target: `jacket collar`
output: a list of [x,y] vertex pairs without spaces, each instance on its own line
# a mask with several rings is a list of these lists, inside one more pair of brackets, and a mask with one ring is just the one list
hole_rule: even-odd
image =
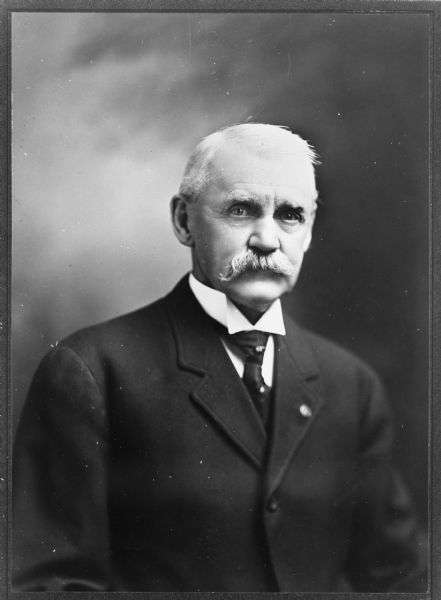
[[286,319],[287,327],[287,338],[278,337],[276,348],[276,369],[275,386],[273,400],[273,416],[266,476],[266,496],[270,496],[281,482],[292,459],[305,437],[309,432],[321,408],[323,400],[318,391],[318,367],[314,353],[304,333],[291,319]]
[[[179,367],[195,374],[190,393],[193,400],[215,420],[217,424],[256,467],[264,468],[266,454],[266,432],[243,384],[226,353],[211,320],[204,311],[189,288],[188,277],[184,277],[166,298],[166,305],[177,348],[177,358]],[[305,335],[289,316],[285,318],[286,336],[276,336],[276,351],[273,428],[269,453],[267,475],[267,489],[269,494],[280,482],[290,459],[313,422],[321,404],[321,400],[310,383],[318,377],[318,365],[313,351]]]

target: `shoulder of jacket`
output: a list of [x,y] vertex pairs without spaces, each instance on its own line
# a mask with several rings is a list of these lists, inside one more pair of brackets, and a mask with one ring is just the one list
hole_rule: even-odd
[[164,318],[163,299],[159,299],[153,303],[132,311],[89,326],[84,327],[63,338],[57,345],[61,347],[66,346],[75,351],[79,351],[90,346],[97,346],[117,343],[121,338],[132,335],[141,330],[147,330],[151,327],[156,327]]
[[132,358],[139,354],[139,345],[142,341],[147,348],[151,345],[151,341],[160,339],[167,327],[167,318],[163,307],[164,301],[160,299],[139,309],[78,330],[56,343],[43,359],[42,364],[50,365],[65,364],[69,359],[83,364],[84,368],[88,369],[100,384],[104,386],[105,374],[107,366],[120,359],[122,353],[127,352]]

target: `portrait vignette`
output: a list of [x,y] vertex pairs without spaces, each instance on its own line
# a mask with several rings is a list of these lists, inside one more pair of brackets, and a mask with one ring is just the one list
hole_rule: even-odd
[[[251,9],[251,3],[244,2],[237,11],[237,3],[231,3],[231,5],[227,2],[207,4],[201,2],[200,6],[195,3],[187,3],[190,8],[197,8],[196,12],[186,10],[188,7],[179,5],[179,7],[174,3],[157,2],[157,7],[150,3],[148,12],[143,6],[135,6],[139,10],[141,14],[160,14],[162,10],[171,11],[166,13],[172,15],[192,15],[192,18],[196,18],[198,11],[209,16],[216,14],[221,15],[227,13],[231,15],[235,14],[240,15],[241,19],[245,19],[248,15],[250,16],[265,14],[277,15],[279,13],[289,13],[293,15],[298,14],[307,19],[307,15],[329,14],[329,19],[343,15],[350,15],[362,11],[367,16],[375,3],[375,10],[381,13],[376,15],[381,19],[383,14],[391,15],[400,12],[400,15],[418,15],[418,18],[422,18],[426,14],[428,35],[430,40],[430,48],[429,46],[431,65],[427,72],[429,85],[421,83],[421,90],[425,89],[428,100],[432,105],[430,109],[431,113],[431,121],[425,126],[427,133],[427,155],[431,161],[432,172],[428,173],[428,169],[424,170],[424,167],[419,167],[419,175],[426,173],[430,174],[430,181],[427,182],[427,191],[432,195],[431,206],[427,207],[426,215],[428,236],[431,227],[432,240],[424,242],[417,239],[414,243],[420,253],[422,254],[426,253],[427,263],[427,274],[422,274],[421,279],[426,281],[420,282],[420,288],[417,284],[413,286],[414,299],[416,303],[424,304],[424,300],[418,294],[418,290],[424,289],[424,297],[427,302],[427,329],[425,335],[425,342],[420,343],[419,348],[430,343],[431,343],[431,349],[427,348],[427,356],[426,360],[428,368],[430,369],[430,359],[433,368],[427,376],[427,380],[422,387],[427,386],[427,393],[431,392],[431,400],[428,401],[427,410],[427,417],[430,419],[427,425],[429,440],[431,442],[432,454],[432,458],[429,456],[427,467],[428,479],[430,485],[428,494],[429,502],[432,497],[431,512],[428,513],[428,527],[432,534],[431,544],[432,560],[432,575],[430,581],[432,581],[432,590],[427,594],[415,594],[414,596],[420,598],[435,598],[434,593],[436,589],[440,590],[439,576],[441,557],[440,558],[439,544],[436,540],[433,532],[439,532],[439,514],[437,510],[434,510],[435,505],[433,499],[434,490],[439,491],[439,476],[436,472],[435,465],[438,465],[439,441],[439,420],[435,422],[436,415],[440,416],[440,410],[435,401],[439,396],[440,380],[439,371],[435,367],[437,358],[439,359],[439,350],[438,333],[435,329],[436,325],[439,324],[439,310],[434,299],[432,306],[429,306],[431,293],[433,299],[439,297],[439,272],[440,270],[438,234],[439,236],[439,218],[437,222],[436,216],[439,216],[439,206],[436,201],[436,191],[439,190],[439,175],[434,167],[436,155],[439,157],[439,117],[435,112],[435,107],[439,105],[439,88],[436,87],[435,83],[439,84],[439,79],[434,79],[433,75],[439,76],[438,72],[439,67],[433,63],[433,58],[436,46],[439,48],[439,31],[440,11],[440,7],[438,3],[434,6],[427,2],[418,2],[418,8],[417,12],[413,12],[413,7],[407,2],[396,2],[392,8],[391,3],[385,2],[373,2],[353,1],[346,4],[344,10],[339,10],[339,3],[335,3],[335,6],[325,7],[319,3],[311,3],[311,9],[306,9],[304,4],[299,5],[295,2],[290,3],[284,2],[278,2],[272,3],[270,8],[269,3],[259,3],[259,7]],[[17,272],[15,265],[23,266],[26,260],[24,256],[19,256],[20,251],[14,259],[14,245],[15,241],[20,242],[20,237],[14,238],[14,218],[20,209],[14,202],[21,202],[14,195],[14,176],[18,178],[20,175],[13,174],[9,171],[9,181],[4,177],[4,189],[8,193],[4,195],[9,197],[9,205],[6,201],[2,206],[2,241],[5,247],[8,251],[8,260],[5,253],[2,265],[2,270],[1,274],[2,280],[2,289],[6,292],[2,297],[2,309],[0,317],[0,332],[2,343],[2,358],[5,357],[0,367],[1,379],[1,387],[5,392],[4,397],[6,398],[4,407],[2,405],[2,419],[8,414],[8,419],[4,423],[4,433],[1,439],[2,450],[1,465],[3,473],[0,482],[0,490],[2,506],[2,511],[4,515],[4,523],[9,522],[10,516],[10,510],[7,509],[10,504],[11,485],[7,485],[8,480],[10,483],[10,463],[12,443],[16,424],[17,413],[20,411],[14,410],[14,390],[17,396],[23,397],[24,390],[16,391],[16,381],[19,381],[18,388],[21,384],[24,388],[28,385],[33,373],[26,373],[25,377],[15,379],[11,373],[15,367],[14,362],[14,344],[18,344],[14,338],[14,321],[14,310],[17,315],[17,307],[26,295],[22,296],[18,295],[11,300],[11,292],[13,295],[14,278]],[[137,308],[143,304],[148,304],[169,291],[173,286],[173,282],[177,281],[174,270],[173,275],[168,275],[168,279],[166,284],[162,283],[156,284],[159,292],[150,292],[151,296],[145,293],[145,289],[133,287],[130,291],[137,300],[132,304],[130,302],[126,304],[122,301],[114,303],[109,301],[101,316],[100,309],[93,305],[87,306],[87,298],[84,306],[82,307],[83,313],[87,315],[87,310],[90,310],[90,315],[98,315],[97,319],[93,318],[89,320],[89,316],[85,321],[84,325],[89,325],[96,321],[104,320],[125,312],[128,312]],[[15,41],[13,37],[14,33],[11,23],[14,14],[25,14],[23,13],[34,11],[36,7],[32,4],[32,9],[28,9],[23,1],[18,8],[14,3],[10,3],[6,8],[2,7],[1,15],[2,23],[2,31],[8,31],[8,43],[5,43],[6,38],[1,42],[2,51],[2,55],[5,59],[2,63],[2,80],[4,83],[4,89],[5,101],[8,101],[9,92],[13,91],[14,81],[14,70],[12,65],[8,70],[6,59]],[[314,315],[314,308],[309,314],[306,304],[311,298],[316,289],[317,285],[312,281],[313,275],[308,275],[308,267],[311,273],[320,273],[320,261],[322,257],[317,254],[316,267],[314,262],[310,263],[310,261],[314,261],[314,233],[313,236],[313,246],[311,252],[312,258],[306,257],[299,283],[300,293],[304,293],[306,299],[302,302],[300,299],[300,309],[296,304],[296,300],[291,301],[288,308],[292,314],[296,314],[295,310],[299,308],[300,320],[303,318],[306,322],[308,327],[314,328],[314,320],[317,315]],[[132,260],[132,277],[138,272],[143,261],[148,254],[145,249],[149,247],[147,242],[144,248],[144,255],[140,246],[134,252],[130,245],[130,232],[134,232],[134,246],[140,239],[140,229],[139,225],[134,225],[129,218],[123,219],[123,225],[119,222],[117,217],[114,216],[115,222],[120,228],[117,238],[117,242],[122,249],[124,244],[128,245],[121,251],[125,252],[125,258],[122,262],[122,267],[127,266]],[[319,193],[323,192],[323,201],[320,200],[318,220],[318,229],[315,230],[315,235],[324,236],[328,233],[321,224],[320,212],[322,211],[327,221],[328,226],[333,223],[332,219],[336,217],[331,215],[332,207],[330,207],[331,201],[327,202],[326,193],[330,189],[330,196],[338,194],[338,185],[331,181],[329,174],[327,182],[322,180],[323,176],[322,173],[325,168],[326,160],[326,156],[322,156],[320,150],[323,145],[322,140],[316,141],[316,136],[310,140],[312,144],[317,146],[318,152],[323,165],[317,168]],[[9,136],[5,136],[5,143],[2,147],[1,159],[5,174],[17,163],[17,159],[14,156],[14,152],[17,152],[17,148],[21,148],[21,144],[26,142],[21,139],[14,140],[14,132],[9,118],[8,105],[4,103],[1,109],[3,131],[9,131]],[[193,145],[197,142],[199,137],[206,135],[220,126],[229,124],[221,121],[222,117],[219,116],[220,124],[216,123],[210,130],[210,120],[208,116],[204,125],[200,127],[202,135],[196,137],[193,131],[189,133],[188,139],[185,143],[181,144],[180,150],[176,152],[176,156],[172,156],[169,163],[162,163],[165,170],[166,164],[173,166],[173,181],[178,183],[185,163],[182,159],[184,155],[183,148],[189,153]],[[184,252],[178,246],[178,242],[172,239],[171,227],[167,220],[163,229],[159,228],[155,238],[152,233],[155,244],[159,244],[153,251],[153,260],[157,261],[156,270],[152,271],[152,278],[156,278],[156,282],[161,282],[161,275],[163,268],[158,258],[161,254],[161,250],[169,248],[166,243],[162,247],[158,241],[158,237],[165,235],[164,232],[168,226],[171,243],[170,247],[179,255],[175,267],[183,275],[186,271],[181,269],[187,262],[188,266],[187,271],[190,265],[189,260],[184,258]],[[134,13],[134,11],[128,9],[128,4],[124,3],[114,3],[111,5],[102,3],[95,8],[99,11],[93,15],[98,15],[101,10],[107,14],[121,14],[123,19],[129,13]],[[11,550],[7,543],[9,535],[9,528],[5,527],[4,531],[8,534],[4,536],[5,550],[0,557],[0,572],[4,581],[8,581],[8,564],[10,565]],[[270,109],[266,110],[265,105],[265,99],[263,99],[263,108],[254,106],[254,113],[256,117],[244,114],[242,118],[245,122],[247,118],[251,121],[256,120],[260,120],[259,114],[270,114],[270,119],[275,112]],[[58,230],[54,239],[56,243],[61,243],[61,239],[66,232],[69,236],[69,231],[63,231],[66,227],[66,220],[63,221],[63,215],[61,211],[58,216],[62,218],[58,222],[54,218],[54,223]],[[106,261],[106,250],[107,246],[104,242],[100,250],[102,254],[96,264],[91,267],[92,278],[99,271],[101,263]],[[81,319],[77,317],[72,320],[73,326],[68,326],[65,331],[61,326],[62,333],[60,339],[72,331],[81,327]],[[328,331],[331,339],[335,339],[334,331],[329,319],[326,321],[323,316],[321,324],[328,323],[328,330],[323,332],[318,325],[315,330],[328,336]],[[70,286],[65,283],[69,277],[66,273],[57,275],[54,269],[53,277],[59,277],[62,282],[62,293],[66,294]],[[54,311],[59,311],[55,318],[62,319],[62,314],[68,305],[68,301],[63,300]],[[304,125],[300,122],[300,134],[309,139],[309,125],[310,119],[307,119],[308,125]],[[66,16],[70,12],[73,14],[91,14],[88,12],[82,12],[83,7],[74,6],[64,13]],[[108,144],[111,149],[112,144],[121,144],[121,140],[105,139],[105,134],[99,143]],[[408,451],[405,447],[405,438],[402,433],[401,440],[397,447],[406,455]],[[132,160],[134,154],[140,151],[141,145],[133,144],[129,151]],[[16,592],[9,592],[11,597],[23,598],[32,593]],[[58,338],[50,340],[48,336],[40,347],[58,343]],[[109,266],[102,266],[102,281],[105,282],[105,276],[110,274]],[[356,352],[360,353],[360,348],[363,344],[357,338],[354,343],[354,347]],[[168,198],[161,194],[157,198],[158,202],[162,201],[167,206],[171,193]],[[56,597],[64,595],[67,592],[47,592],[48,597]],[[323,294],[322,301],[329,300],[332,304],[332,297],[334,293],[330,290],[327,296]],[[311,597],[311,595],[300,592],[292,592],[293,597]],[[339,298],[343,297],[344,294],[342,290],[337,290],[334,301],[336,305]],[[163,140],[161,140],[162,144],[161,149],[166,148],[167,143],[170,143],[170,138],[165,135]],[[350,338],[350,332],[346,332],[347,338],[343,335],[341,340],[336,340],[344,345]],[[52,10],[48,11],[48,16],[52,13],[61,13],[60,6],[55,6]],[[126,596],[129,594],[140,594],[135,592],[113,592],[112,595],[119,594]],[[388,597],[389,593],[374,593],[371,597],[381,596],[383,598]],[[44,355],[40,354],[39,359],[33,358],[32,366],[35,367]],[[314,592],[314,596],[326,597],[329,595],[325,592]],[[403,425],[408,426],[415,413],[410,412],[408,416],[408,421]],[[186,50],[190,53],[190,61],[193,53],[197,52],[194,46]],[[254,592],[241,592],[240,596],[255,596]],[[14,142],[14,149],[10,151],[7,137]],[[128,166],[127,176],[123,171],[122,178],[130,178],[130,165],[126,165]],[[368,349],[363,357],[363,349],[361,353],[363,359],[367,356],[369,362],[370,355]],[[75,233],[78,240],[74,243],[81,244],[81,234]],[[215,596],[230,596],[236,592],[226,594],[219,592]],[[96,7],[90,3],[86,10],[91,11]],[[111,208],[116,216],[118,214],[118,206]],[[419,460],[419,465],[421,462],[421,447],[417,453]],[[382,360],[384,360],[384,364],[388,364],[389,356],[385,356]],[[84,290],[87,294],[87,282],[91,281],[86,278]],[[378,307],[373,309],[374,313],[378,318]],[[286,118],[282,117],[281,122],[276,124],[285,124]],[[116,151],[124,155],[124,147]],[[124,296],[122,290],[118,292],[120,299]],[[350,297],[356,297],[356,292],[353,290],[348,292],[354,295]],[[362,267],[366,268],[369,274],[369,268],[367,264],[363,264]],[[174,594],[174,592],[159,592],[167,595]],[[359,596],[363,594],[352,592],[350,595]],[[430,273],[429,259],[433,268],[432,273]],[[403,594],[403,597],[411,598],[411,594]],[[404,462],[405,467],[412,463],[408,458],[408,463]],[[83,592],[74,592],[79,598]],[[42,223],[35,221],[36,226],[40,227]],[[164,210],[160,219],[164,222]],[[408,316],[408,322],[412,324],[412,318]],[[33,351],[36,346],[31,343],[30,346]],[[419,502],[425,496],[421,492]],[[66,260],[58,264],[63,264],[66,269]],[[290,56],[288,60],[289,64],[294,58]],[[115,162],[115,166],[121,166],[122,163]],[[133,207],[136,208],[140,205],[134,202]],[[12,104],[12,110],[17,99],[15,98]],[[97,597],[101,596],[104,592],[98,592]],[[167,192],[172,191],[165,186],[164,188]],[[146,213],[142,213],[141,217],[145,219]],[[356,327],[358,322],[356,320],[352,322]],[[420,315],[424,313],[420,305]],[[89,231],[89,240],[92,239],[92,235]],[[353,258],[354,268],[357,260]],[[411,466],[411,475],[415,475]],[[53,257],[48,258],[48,265]],[[400,345],[400,338],[395,343]],[[195,43],[195,37],[193,37],[191,42]],[[30,286],[35,285],[36,278]],[[187,31],[187,35],[191,36],[191,32]],[[337,117],[341,118],[342,116],[339,112]],[[207,592],[201,592],[197,595],[205,594]],[[141,300],[144,293],[145,301]],[[286,110],[280,111],[286,115]],[[431,138],[431,148],[428,147]],[[413,386],[419,386],[414,381]],[[150,592],[140,592],[148,595]],[[93,248],[89,244],[89,251]],[[37,8],[36,13],[42,10]],[[93,121],[93,112],[90,117]],[[126,223],[127,230],[123,229]],[[68,225],[73,224],[67,220]],[[351,158],[356,161],[356,156]],[[19,169],[24,167],[19,167],[17,172],[20,173]],[[38,209],[33,216],[38,214]],[[399,222],[394,226],[399,227]],[[288,3],[292,7],[288,9]],[[345,151],[340,148],[342,154]],[[32,222],[29,229],[32,230]],[[412,286],[411,284],[408,289],[411,290]],[[24,337],[24,343],[26,343],[26,337]],[[90,591],[84,594],[90,595]],[[75,286],[79,281],[77,278]],[[19,356],[17,363],[21,360]],[[385,388],[389,389],[387,383]],[[41,298],[45,299],[41,295],[40,300],[42,302]],[[137,111],[140,107],[135,107]],[[334,126],[334,131],[338,130]],[[328,155],[331,150],[327,150]],[[322,243],[321,251],[324,247]],[[74,276],[78,277],[78,272]],[[8,397],[13,398],[8,401]],[[375,120],[375,114],[372,118]],[[36,247],[36,256],[38,253]],[[80,282],[81,287],[84,284]],[[46,326],[44,323],[42,329]],[[425,360],[420,359],[422,363]],[[8,87],[5,82],[9,83]],[[393,594],[394,597],[399,595]],[[352,349],[350,345],[348,349]],[[189,25],[190,30],[192,25]],[[339,83],[334,84],[339,86]],[[348,112],[351,109],[347,108]],[[289,123],[290,127],[293,124]],[[329,147],[332,148],[332,143]],[[435,267],[438,266],[438,271]],[[411,338],[406,338],[407,341]],[[28,364],[26,367],[29,370]],[[435,561],[438,557],[438,562]],[[91,127],[93,125],[91,120]],[[136,168],[141,171],[139,167]],[[381,180],[379,184],[381,187]],[[61,185],[60,190],[63,189]],[[410,426],[412,429],[412,422]],[[71,287],[75,284],[72,283]],[[30,238],[32,242],[32,236]],[[417,416],[416,418],[422,418]]]

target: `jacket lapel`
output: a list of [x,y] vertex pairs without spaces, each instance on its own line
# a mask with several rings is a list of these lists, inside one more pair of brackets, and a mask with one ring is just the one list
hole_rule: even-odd
[[274,412],[266,478],[266,492],[269,497],[279,485],[292,458],[316,418],[322,404],[322,400],[315,389],[314,383],[318,376],[318,369],[313,351],[301,330],[289,317],[285,317],[286,336],[276,336],[276,356],[275,367],[276,371],[274,397]]
[[195,373],[194,381],[190,391],[190,396],[216,423],[228,438],[237,446],[256,467],[262,468],[266,449],[266,432],[241,379],[238,375],[222,344],[210,318],[205,313],[195,298],[189,287],[187,278],[183,278],[166,299],[167,310],[176,342],[179,368]]

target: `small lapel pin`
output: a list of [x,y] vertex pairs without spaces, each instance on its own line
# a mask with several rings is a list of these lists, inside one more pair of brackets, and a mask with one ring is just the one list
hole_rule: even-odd
[[302,404],[299,408],[299,411],[301,415],[305,418],[308,418],[312,416],[312,412],[311,408],[307,405],[306,404]]

